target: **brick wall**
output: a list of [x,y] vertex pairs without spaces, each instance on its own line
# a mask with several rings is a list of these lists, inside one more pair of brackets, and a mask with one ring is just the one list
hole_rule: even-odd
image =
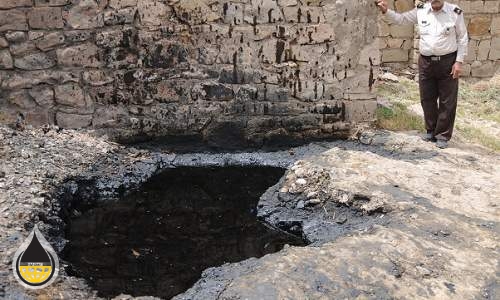
[[[447,2],[457,4],[463,9],[465,20],[468,30],[470,39],[468,53],[464,67],[464,75],[468,77],[481,78],[487,78],[493,76],[500,68],[500,0],[451,0]],[[409,26],[402,26],[390,25],[384,17],[379,16],[379,30],[381,54],[381,59],[384,64],[395,66],[402,66],[410,64],[416,64],[418,57],[418,31],[417,27]],[[414,4],[412,0],[390,0],[390,5],[398,11],[406,11],[412,8]]]
[[230,136],[258,143],[274,137],[289,136],[297,139],[344,134],[357,122],[372,120],[376,105],[371,89],[373,81],[373,65],[379,64],[379,51],[376,41],[376,25],[377,11],[372,1],[344,1],[250,0],[228,1],[200,0],[0,0],[0,108],[5,118],[12,120],[19,112],[32,124],[54,123],[63,127],[111,128],[123,135],[146,134],[157,135],[198,134],[208,138],[213,135]]

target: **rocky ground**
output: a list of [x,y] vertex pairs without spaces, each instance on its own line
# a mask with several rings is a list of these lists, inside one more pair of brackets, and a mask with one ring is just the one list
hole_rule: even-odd
[[63,263],[59,277],[53,285],[40,291],[25,291],[14,279],[11,272],[12,258],[16,249],[36,222],[58,252],[64,244],[61,234],[61,220],[54,214],[63,206],[72,207],[55,199],[56,195],[81,197],[87,190],[78,186],[78,181],[92,183],[93,199],[105,201],[123,190],[133,188],[163,168],[191,165],[268,165],[289,167],[287,174],[262,196],[259,206],[259,216],[275,226],[293,233],[301,233],[312,245],[305,247],[287,247],[278,253],[206,270],[198,283],[177,299],[391,299],[395,298],[474,299],[498,299],[500,295],[500,192],[498,188],[500,181],[499,156],[468,145],[451,143],[450,148],[441,150],[411,134],[399,134],[383,131],[366,131],[353,141],[320,142],[272,153],[182,154],[129,148],[107,141],[105,137],[97,138],[88,133],[51,128],[17,131],[0,126],[0,297],[11,299],[91,299],[97,296],[83,280],[65,275]]

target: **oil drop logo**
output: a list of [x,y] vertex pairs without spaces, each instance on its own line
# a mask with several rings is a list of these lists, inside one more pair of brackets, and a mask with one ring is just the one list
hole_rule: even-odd
[[53,249],[43,236],[36,225],[33,230],[16,252],[13,261],[13,270],[15,278],[26,288],[33,289],[41,289],[51,284],[56,279],[59,269],[59,261],[57,255]]

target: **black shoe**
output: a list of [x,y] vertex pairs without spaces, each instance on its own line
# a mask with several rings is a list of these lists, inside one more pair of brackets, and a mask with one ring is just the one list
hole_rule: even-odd
[[448,146],[448,142],[445,140],[437,140],[436,145],[438,148],[443,149],[447,148]]
[[434,136],[430,133],[427,133],[422,136],[422,140],[426,141],[427,142],[435,142],[436,140]]

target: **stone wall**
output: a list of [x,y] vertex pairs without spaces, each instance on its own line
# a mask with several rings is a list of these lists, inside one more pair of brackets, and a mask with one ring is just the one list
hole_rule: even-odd
[[[464,67],[464,75],[468,77],[481,78],[487,78],[492,76],[500,70],[500,0],[449,0],[448,2],[457,4],[463,9],[465,20],[468,30],[470,39],[468,53]],[[381,53],[381,59],[384,64],[393,65],[400,65],[416,64],[419,55],[418,48],[418,30],[412,26],[401,26],[391,25],[384,17],[379,16],[379,30]],[[390,0],[390,5],[398,11],[405,11],[410,10],[413,6],[413,0]]]
[[296,139],[346,134],[355,123],[372,120],[376,105],[371,89],[373,82],[373,66],[380,62],[377,42],[377,11],[372,0],[349,1],[247,0],[227,1],[191,0],[1,0],[0,5],[0,106],[4,121],[12,121],[19,112],[31,124],[56,124],[62,127],[79,128],[84,127],[112,129],[123,136],[144,135],[200,135],[206,139],[239,140],[257,144],[284,136]]

